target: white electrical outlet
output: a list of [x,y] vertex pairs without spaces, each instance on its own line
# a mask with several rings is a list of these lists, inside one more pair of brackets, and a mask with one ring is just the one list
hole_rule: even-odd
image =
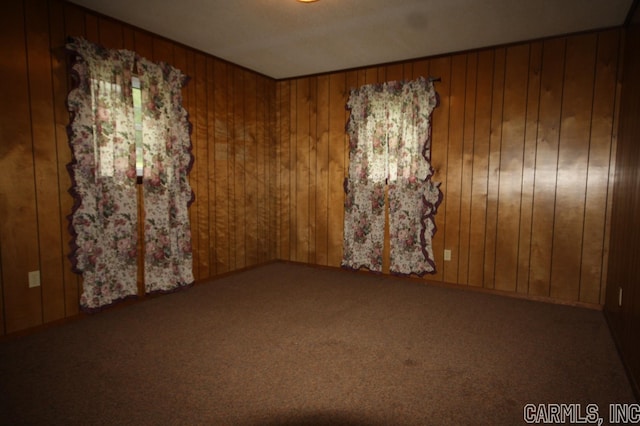
[[39,287],[40,285],[40,272],[39,270],[37,271],[29,271],[28,276],[29,288]]
[[450,261],[451,259],[451,250],[449,249],[445,249],[444,252],[444,261]]
[[618,303],[618,304],[621,308],[622,305],[623,297],[623,290],[620,286],[619,288]]

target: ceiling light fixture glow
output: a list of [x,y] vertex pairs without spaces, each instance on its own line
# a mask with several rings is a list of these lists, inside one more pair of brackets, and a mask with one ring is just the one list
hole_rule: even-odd
[[318,1],[319,0],[296,0],[299,2],[306,3],[310,3]]

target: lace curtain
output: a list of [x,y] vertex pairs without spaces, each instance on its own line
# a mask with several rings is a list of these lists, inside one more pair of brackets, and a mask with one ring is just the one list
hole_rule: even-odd
[[385,185],[388,189],[388,200],[390,243],[390,273],[402,275],[416,274],[421,275],[435,271],[431,241],[435,228],[433,217],[441,200],[442,196],[437,184],[431,182],[432,170],[430,162],[431,113],[437,105],[437,96],[431,80],[422,78],[408,82],[390,82],[382,84],[368,85],[352,90],[347,106],[351,113],[347,128],[350,139],[350,160],[348,177],[345,181],[345,207],[343,267],[354,269],[363,267],[381,273],[384,241],[385,213]]
[[95,310],[125,298],[137,295],[138,221],[136,154],[136,124],[133,98],[132,76],[139,78],[142,96],[140,114],[144,171],[142,178],[144,206],[144,278],[146,292],[171,291],[193,283],[191,240],[188,207],[194,198],[187,176],[193,162],[188,117],[182,105],[181,88],[188,80],[180,71],[164,63],[153,63],[128,50],[108,50],[80,38],[69,39],[67,49],[74,55],[73,70],[76,85],[68,94],[68,107],[72,117],[68,130],[73,159],[68,167],[73,181],[71,192],[75,200],[73,211],[69,217],[72,236],[72,250],[70,257],[75,271],[83,276],[83,291],[79,302],[84,310]]

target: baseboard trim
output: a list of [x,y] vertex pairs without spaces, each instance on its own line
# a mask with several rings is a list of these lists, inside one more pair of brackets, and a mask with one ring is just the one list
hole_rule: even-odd
[[[338,270],[350,273],[369,274],[394,279],[409,280],[433,286],[472,291],[532,301],[590,309],[603,311],[603,305],[557,299],[552,297],[536,296],[493,289],[437,281],[411,276],[407,277],[373,272],[365,270],[351,271],[340,267],[285,260],[276,259],[218,274],[212,277],[195,281],[193,285],[200,285],[212,283],[219,279],[270,264],[276,263],[295,264],[321,269]],[[0,342],[40,332],[47,329],[82,319],[94,314],[80,313],[75,315],[25,329],[5,334],[0,336]],[[146,301],[154,298],[163,296],[163,294],[149,294],[128,300],[124,300],[106,308],[102,312],[119,309]]]
[[433,286],[464,290],[496,295],[532,301],[596,310],[603,311],[603,305],[583,302],[566,300],[544,296],[538,296],[480,287],[431,280],[414,276],[398,276],[389,274],[374,272],[363,269],[355,271],[333,266],[312,264],[303,262],[284,260],[277,260],[276,262],[301,265],[323,269],[340,270],[347,272],[354,273],[368,274],[396,279],[408,280]]

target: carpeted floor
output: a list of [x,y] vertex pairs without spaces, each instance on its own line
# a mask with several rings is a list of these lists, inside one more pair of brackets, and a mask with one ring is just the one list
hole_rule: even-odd
[[274,263],[218,279],[184,291],[101,313],[37,333],[0,342],[0,423],[15,425],[323,425],[522,425],[524,404],[580,404],[583,413],[587,404],[596,404],[606,425],[609,403],[636,403],[601,311],[541,303],[469,291],[425,285],[416,281],[281,263]]

